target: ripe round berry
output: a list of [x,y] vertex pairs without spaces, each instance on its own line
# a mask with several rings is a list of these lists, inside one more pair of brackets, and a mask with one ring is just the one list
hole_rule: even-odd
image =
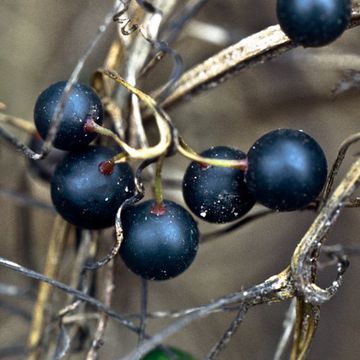
[[[194,214],[206,221],[213,223],[224,223],[232,221],[242,216],[250,210],[256,202],[248,190],[244,180],[244,172],[238,169],[229,168],[214,166],[207,166],[193,161],[186,170],[183,181],[183,193],[184,199],[187,205]],[[200,154],[205,157],[234,160],[246,159],[246,155],[242,151],[228,147],[222,146],[217,147],[213,147]]]
[[70,152],[57,167],[51,182],[51,194],[53,203],[58,212],[68,221],[73,224],[80,227],[90,229],[98,229],[108,227],[114,225],[116,213],[121,204],[134,193],[134,179],[129,165],[125,163],[114,166],[113,170],[111,174],[104,174],[100,171],[99,164],[110,159],[116,154],[113,150],[103,147],[88,146],[87,148],[74,152]]
[[336,39],[343,33],[349,24],[351,17],[351,0],[277,0],[277,15],[280,26],[287,36],[296,43],[308,47],[314,47],[327,45]]
[[258,202],[272,209],[282,211],[290,211],[304,208],[319,195],[325,183],[327,174],[327,164],[325,156],[319,144],[311,137],[302,131],[290,129],[279,129],[266,134],[256,141],[248,153],[248,169],[246,175],[246,180],[248,187]]
[[161,349],[163,348],[158,347],[149,352],[143,357],[142,356],[141,360],[171,360],[176,357],[176,360],[195,360],[195,358],[193,357],[188,353],[178,349],[174,347],[166,347],[166,349]]
[[155,280],[164,280],[172,278],[179,275],[187,269],[193,261],[197,252],[199,239],[199,232],[196,224],[189,212],[179,205],[174,202],[167,200],[164,201],[164,211],[157,211],[155,200],[149,200],[125,209],[122,218],[124,237],[120,252],[123,259],[128,268],[138,275],[146,279]]
[[[101,125],[103,120],[103,110],[101,102],[96,93],[89,87],[82,84],[76,83],[73,87],[67,100],[62,114],[59,127],[53,145],[57,148],[64,150],[73,150],[81,148],[89,144],[96,137],[96,133],[86,133],[83,128],[86,120],[90,118]],[[58,82],[49,87],[41,93],[36,102],[34,110],[34,115],[35,125],[42,138],[45,139],[47,135],[57,107],[61,99],[66,83],[67,82]]]

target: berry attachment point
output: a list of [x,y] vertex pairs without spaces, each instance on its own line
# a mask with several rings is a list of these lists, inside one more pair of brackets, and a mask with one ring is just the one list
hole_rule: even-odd
[[110,175],[112,174],[114,170],[115,164],[113,160],[105,160],[107,161],[102,161],[99,165],[99,171],[104,175]]

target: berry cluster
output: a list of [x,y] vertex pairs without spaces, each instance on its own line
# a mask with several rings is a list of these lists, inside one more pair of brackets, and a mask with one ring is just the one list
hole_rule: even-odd
[[[326,181],[327,171],[326,159],[321,148],[313,138],[301,131],[290,129],[280,129],[268,133],[258,139],[246,154],[239,150],[224,146],[213,147],[198,155],[191,151],[193,161],[185,172],[182,189],[185,202],[192,213],[201,219],[211,223],[226,223],[238,219],[248,212],[256,202],[276,211],[291,211],[305,208],[318,197]],[[32,162],[32,166],[45,180],[51,178],[51,195],[55,208],[69,222],[79,227],[90,229],[100,229],[114,225],[119,206],[135,194],[135,183],[131,168],[123,159],[128,155],[130,159],[129,147],[119,154],[114,150],[101,146],[89,145],[96,137],[97,132],[108,135],[110,131],[101,127],[104,113],[100,99],[92,89],[82,84],[74,84],[68,96],[61,102],[67,82],[59,82],[50,86],[38,97],[34,111],[35,125],[41,137],[45,140],[53,127],[57,130],[53,142],[54,148],[70,151],[67,155],[60,153],[61,161],[51,171]],[[155,199],[125,208],[121,215],[122,227],[124,238],[120,254],[130,270],[146,279],[164,280],[177,276],[189,267],[196,255],[199,241],[199,232],[195,221],[187,210],[172,201],[164,200],[158,186]],[[328,44],[340,36],[349,24],[351,16],[351,0],[277,0],[277,15],[281,28],[295,43],[305,46],[320,46]],[[178,150],[184,155],[187,150],[180,151],[176,130],[170,128],[169,133],[171,138],[162,156],[172,155]],[[61,114],[57,128],[51,124],[56,114]],[[140,90],[125,86],[139,96]],[[40,146],[36,141],[31,146]]]
[[202,153],[210,157],[218,157],[224,159],[242,159],[246,157],[248,162],[246,171],[221,167],[206,166],[195,162],[191,163],[185,174],[183,184],[183,192],[185,201],[192,212],[206,221],[217,223],[225,223],[236,219],[242,216],[250,210],[256,201],[271,209],[279,211],[289,211],[302,209],[314,201],[323,188],[327,174],[327,164],[325,156],[321,148],[314,139],[302,131],[290,129],[279,129],[266,134],[255,142],[248,152],[247,156],[239,150],[226,147],[214,147]]
[[[258,202],[274,210],[287,211],[302,209],[316,199],[324,185],[327,173],[327,163],[322,149],[313,138],[299,130],[279,129],[266,134],[255,142],[246,155],[239,150],[224,146],[212,147],[204,152],[193,161],[186,170],[183,181],[183,194],[185,202],[192,213],[203,220],[213,223],[224,223],[233,221],[243,216]],[[55,208],[67,221],[81,228],[100,229],[114,225],[117,212],[120,206],[135,193],[135,181],[130,167],[124,160],[124,154],[103,146],[88,145],[98,132],[108,134],[109,130],[101,127],[102,115],[101,101],[91,89],[83,85],[75,84],[75,93],[71,92],[64,106],[65,112],[60,122],[54,143],[56,147],[70,151],[57,165],[51,179],[51,196]],[[196,256],[199,240],[199,233],[196,222],[187,210],[174,202],[163,199],[161,189],[155,192],[155,199],[125,207],[121,214],[123,237],[121,255],[128,268],[145,279],[163,280],[175,277],[185,271],[191,264]],[[45,137],[55,110],[60,101],[66,83],[60,82],[51,86],[41,94],[35,106],[36,125],[41,135]],[[176,149],[176,142],[172,141],[168,145]],[[158,180],[161,174],[157,172]]]
[[[135,189],[134,178],[130,167],[126,162],[114,164],[118,153],[108,147],[88,145],[95,137],[94,126],[102,123],[103,112],[101,102],[93,90],[84,85],[76,83],[66,102],[53,145],[58,149],[70,150],[56,166],[55,170],[51,167],[44,178],[51,176],[51,195],[54,206],[60,215],[69,222],[79,227],[89,229],[100,229],[113,226],[118,209],[125,201],[134,195]],[[122,215],[124,238],[121,254],[126,264],[132,271],[146,279],[164,280],[177,276],[190,266],[197,252],[199,237],[197,225],[187,210],[172,201],[164,200],[159,207],[155,201],[149,201],[127,208]],[[40,134],[45,140],[56,110],[61,100],[66,83],[59,82],[52,85],[39,96],[35,106],[35,124]]]

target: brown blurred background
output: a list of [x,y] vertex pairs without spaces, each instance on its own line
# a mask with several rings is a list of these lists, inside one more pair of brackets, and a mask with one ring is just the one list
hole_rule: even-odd
[[[360,29],[356,28],[346,32],[336,43],[322,49],[296,49],[274,60],[245,70],[215,89],[203,93],[170,110],[170,115],[188,143],[199,152],[213,145],[230,145],[246,151],[258,137],[270,130],[281,127],[300,128],[316,138],[323,148],[331,165],[335,158],[339,144],[349,135],[359,131],[359,91],[351,91],[341,95],[333,102],[330,97],[331,90],[347,68],[360,69]],[[112,5],[112,1],[78,0],[0,0],[0,101],[7,105],[7,113],[31,120],[34,103],[38,94],[51,83],[68,77]],[[315,217],[312,212],[294,212],[273,215],[248,225],[236,232],[201,246],[196,261],[184,275],[167,282],[150,283],[149,307],[151,311],[195,307],[212,299],[262,281],[286,267],[296,245]],[[320,324],[309,359],[339,359],[354,360],[360,357],[360,334],[359,289],[360,259],[353,257],[343,285],[333,300],[323,306]],[[13,199],[0,193],[0,256],[19,262],[41,272],[54,216],[51,212],[19,206]],[[288,303],[253,308],[231,343],[219,359],[271,359],[281,332],[283,319]],[[233,42],[275,23],[275,1],[226,1],[214,0],[209,2],[195,19],[222,27],[232,35]],[[183,348],[199,358],[204,357],[225,330],[234,314],[216,314],[195,323],[169,339],[167,343]],[[49,202],[48,188],[29,177],[27,163],[19,153],[2,141],[0,145],[0,187],[20,191]],[[26,343],[33,300],[0,295],[0,348]],[[113,307],[123,313],[138,312],[140,280],[125,269],[119,260],[116,266],[116,288]],[[136,337],[111,320],[99,356],[103,359],[116,359],[130,351],[137,343]],[[218,52],[221,46],[198,40],[188,30],[174,46],[183,57],[187,68]],[[355,244],[359,242],[359,209],[346,209],[328,239],[328,243]],[[111,29],[86,64],[80,80],[88,83],[93,71],[101,65],[114,33]],[[188,162],[177,155],[167,162],[164,175],[181,179]],[[0,267],[0,282],[26,288],[31,284],[23,277]],[[350,150],[339,177],[343,175],[359,150],[359,145]],[[334,272],[330,270],[321,275],[321,284],[325,285],[332,281]],[[166,190],[166,196],[182,202],[181,191]],[[148,330],[153,333],[167,322],[151,321]],[[200,222],[200,228],[206,232],[216,228]],[[24,310],[24,315],[10,311],[15,305]],[[29,241],[33,263],[29,263],[29,250],[24,250]],[[150,76],[144,87],[153,90]],[[153,78],[166,74],[156,71]],[[70,357],[83,359],[83,353]],[[105,243],[108,248],[112,242],[109,238]],[[24,358],[19,354],[11,358]]]

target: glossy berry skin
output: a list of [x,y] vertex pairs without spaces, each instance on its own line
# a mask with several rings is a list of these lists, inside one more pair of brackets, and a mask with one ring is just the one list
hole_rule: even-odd
[[[238,219],[250,210],[256,202],[252,195],[248,190],[244,180],[244,172],[238,169],[234,169],[215,166],[207,166],[193,161],[186,170],[183,180],[183,196],[186,203],[192,212],[203,220],[212,223],[226,223]],[[205,157],[234,160],[246,159],[246,155],[242,151],[228,147],[222,146],[213,147],[200,154]]]
[[311,137],[302,131],[290,129],[280,129],[268,133],[258,139],[248,152],[248,169],[246,175],[246,181],[249,189],[253,194],[257,201],[273,210],[285,211],[289,211],[301,209],[305,207],[319,195],[325,183],[327,174],[327,164],[325,156],[319,144]]
[[134,181],[131,169],[126,163],[115,166],[112,173],[109,175],[102,174],[99,169],[99,164],[104,161],[111,159],[116,153],[112,150],[108,148],[97,146],[88,146],[87,148],[74,152],[70,152],[57,167],[53,176],[51,183],[51,195],[54,206],[61,216],[69,222],[79,227],[87,229],[99,229],[108,227],[114,225],[117,211],[121,204],[134,193]]
[[176,356],[176,360],[194,360],[196,359],[186,352],[185,352],[174,347],[167,347],[165,348],[169,350],[169,353],[166,352],[166,350],[158,347],[154,349],[149,352],[143,357],[142,356],[141,360],[172,360],[170,353],[174,356],[175,355]]
[[351,15],[351,0],[277,0],[277,15],[279,23],[282,29],[287,36],[296,43],[308,47],[315,47],[327,45],[340,36],[345,30],[350,23]]
[[[96,93],[89,87],[82,84],[76,83],[72,89],[64,107],[57,134],[53,143],[54,147],[64,150],[75,150],[88,145],[96,137],[96,133],[86,133],[83,128],[86,119],[90,118],[101,126],[103,119],[103,110],[101,102]],[[42,138],[45,139],[48,132],[56,110],[56,108],[61,99],[66,82],[59,82],[50,86],[39,95],[34,108],[34,115],[35,125]]]
[[174,202],[167,200],[164,201],[165,210],[161,215],[154,213],[155,200],[149,200],[125,209],[122,218],[122,222],[124,234],[124,239],[120,251],[122,258],[129,269],[138,275],[145,279],[154,280],[166,280],[177,276],[183,272],[190,266],[194,259],[197,252],[199,239],[199,232],[196,224],[189,212],[179,205]]

